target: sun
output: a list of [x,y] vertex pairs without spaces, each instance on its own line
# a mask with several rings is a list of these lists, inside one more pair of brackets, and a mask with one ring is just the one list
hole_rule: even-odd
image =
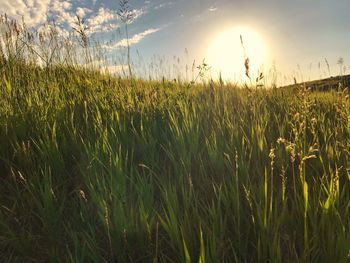
[[249,57],[249,66],[251,75],[256,77],[258,71],[262,71],[264,66],[267,66],[268,52],[263,38],[252,28],[244,26],[236,26],[225,30],[217,35],[208,46],[206,58],[206,62],[211,66],[213,75],[219,76],[220,72],[223,79],[240,82],[246,80],[245,71],[245,58]]

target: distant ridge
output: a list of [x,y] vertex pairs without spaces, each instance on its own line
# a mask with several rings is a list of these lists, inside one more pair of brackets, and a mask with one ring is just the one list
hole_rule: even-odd
[[340,83],[342,86],[349,87],[350,85],[350,74],[348,75],[347,75],[332,77],[318,80],[310,81],[284,86],[281,88],[293,88],[300,85],[304,85],[308,88],[311,88],[311,90],[320,91],[326,91],[334,89],[338,89]]

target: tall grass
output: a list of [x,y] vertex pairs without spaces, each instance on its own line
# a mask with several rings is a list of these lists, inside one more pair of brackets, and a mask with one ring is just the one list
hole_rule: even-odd
[[58,60],[39,67],[30,61],[39,59],[26,44],[11,39],[3,49],[1,58],[0,99],[0,262],[292,262],[348,262],[350,249],[350,111],[347,91],[322,93],[310,92],[306,88],[253,90],[220,83],[192,84],[116,78],[79,66],[51,50]]

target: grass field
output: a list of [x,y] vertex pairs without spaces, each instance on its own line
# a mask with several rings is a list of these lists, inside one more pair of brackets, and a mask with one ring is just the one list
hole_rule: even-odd
[[0,262],[311,262],[350,262],[350,104],[348,91],[311,92],[303,87],[292,89],[249,89],[213,82],[193,84],[169,81],[146,81],[133,78],[115,78],[95,71],[68,65],[51,65],[40,68],[9,53],[1,57],[0,66]]

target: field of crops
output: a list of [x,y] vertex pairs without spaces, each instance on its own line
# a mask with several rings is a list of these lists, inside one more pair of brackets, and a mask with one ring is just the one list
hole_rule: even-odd
[[3,60],[1,61],[0,100],[0,248],[1,262],[340,262],[349,262],[350,236],[350,108],[347,90],[336,92],[312,93],[302,87],[294,89],[263,89],[255,90],[217,83],[193,84],[114,78],[92,71],[66,66],[54,66],[42,69],[14,60]]

